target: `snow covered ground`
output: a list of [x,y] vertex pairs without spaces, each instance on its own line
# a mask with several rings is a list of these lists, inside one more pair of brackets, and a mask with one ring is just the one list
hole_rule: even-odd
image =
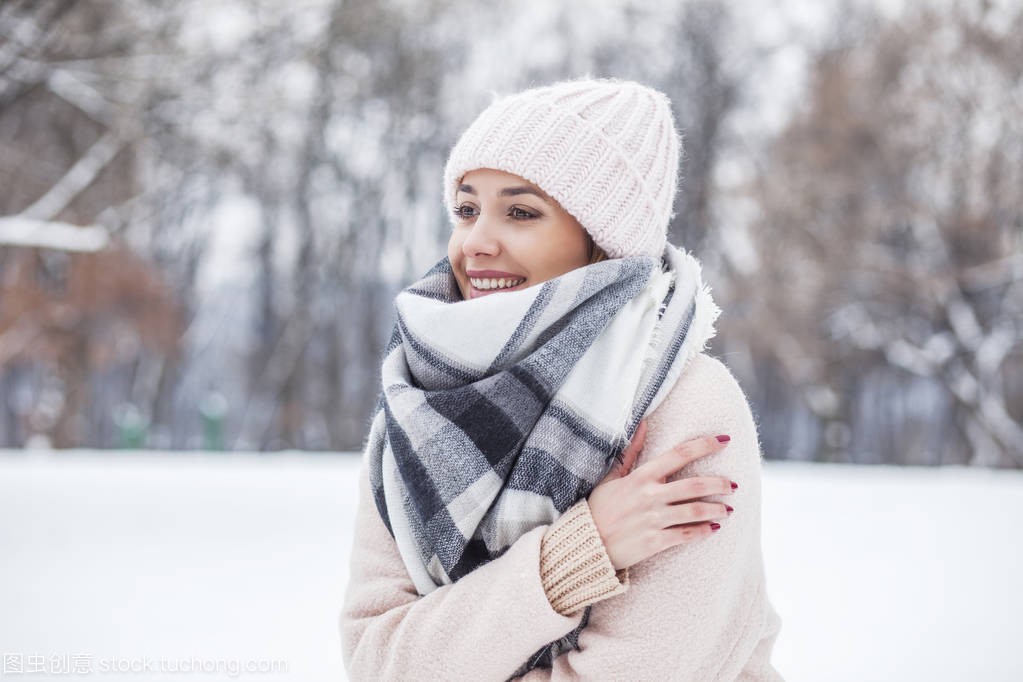
[[[63,663],[82,675],[138,680],[290,679],[308,681],[344,679],[336,623],[346,575],[358,464],[356,456],[289,453],[278,455],[78,452],[60,453],[0,452],[0,646],[8,671],[20,663],[23,673],[0,673],[5,678],[41,678]],[[1019,617],[1023,610],[1023,523],[1023,473],[954,469],[935,470],[783,463],[765,464],[764,541],[770,594],[785,624],[775,650],[775,664],[789,682],[892,680],[893,681],[1023,680]],[[288,672],[245,672],[245,666],[278,666],[284,660]]]

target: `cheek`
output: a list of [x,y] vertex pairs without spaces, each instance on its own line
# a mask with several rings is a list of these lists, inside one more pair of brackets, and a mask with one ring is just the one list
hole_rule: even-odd
[[461,261],[462,253],[461,247],[463,240],[457,231],[453,231],[449,239],[447,247],[447,254],[452,266],[456,266]]
[[525,248],[519,251],[518,261],[524,266],[534,283],[548,280],[566,273],[585,264],[577,258],[575,245],[568,240],[559,238],[534,241]]
[[454,273],[457,284],[463,298],[468,298],[468,283],[462,276],[464,254],[461,247],[464,240],[457,231],[452,233],[448,243],[447,254],[450,264]]
[[563,273],[587,264],[589,253],[588,244],[584,231],[573,229],[561,229],[558,234],[553,248],[546,249],[551,266]]

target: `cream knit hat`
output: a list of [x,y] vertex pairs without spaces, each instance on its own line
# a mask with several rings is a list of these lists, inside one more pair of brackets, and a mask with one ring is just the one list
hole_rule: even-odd
[[639,255],[661,257],[677,185],[680,139],[675,127],[668,98],[664,94],[635,82],[605,79],[561,82],[520,92],[497,100],[479,115],[453,147],[444,172],[444,197],[449,209],[453,209],[458,182],[470,170],[490,168],[519,175],[542,189],[578,220],[610,258]]

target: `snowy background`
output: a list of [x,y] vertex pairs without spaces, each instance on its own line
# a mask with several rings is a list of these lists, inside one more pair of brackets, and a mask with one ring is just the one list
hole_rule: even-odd
[[[102,658],[287,661],[287,674],[242,674],[233,679],[288,679],[316,682],[344,679],[336,624],[347,572],[359,461],[358,456],[291,453],[208,456],[184,453],[5,453],[0,459],[0,648],[4,653],[90,655],[94,672]],[[764,467],[764,544],[769,593],[784,623],[773,661],[788,682],[963,682],[1013,682],[1023,678],[1019,615],[1023,612],[1021,523],[1023,519],[1023,472],[955,468],[931,469],[769,462]],[[127,679],[232,679],[228,674],[123,675]]]

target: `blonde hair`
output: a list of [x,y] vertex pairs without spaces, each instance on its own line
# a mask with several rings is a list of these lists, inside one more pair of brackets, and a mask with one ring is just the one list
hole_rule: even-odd
[[598,246],[587,231],[587,235],[589,243],[589,249],[590,255],[588,264],[593,264],[609,259],[606,253],[602,248]]

